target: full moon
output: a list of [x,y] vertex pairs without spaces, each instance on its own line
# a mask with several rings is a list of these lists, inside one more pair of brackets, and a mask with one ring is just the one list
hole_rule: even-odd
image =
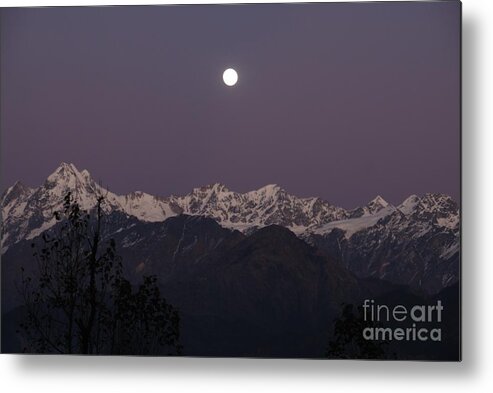
[[236,71],[234,69],[230,68],[228,69],[226,69],[223,74],[223,79],[224,83],[228,86],[233,86],[237,83],[238,79],[238,75]]

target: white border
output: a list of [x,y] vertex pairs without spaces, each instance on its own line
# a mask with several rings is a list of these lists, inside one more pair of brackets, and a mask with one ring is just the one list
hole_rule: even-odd
[[[167,358],[99,358],[56,356],[30,356],[0,355],[0,383],[3,391],[89,392],[94,391],[118,392],[185,391],[205,393],[210,392],[261,392],[282,391],[287,393],[319,391],[324,392],[422,392],[472,392],[490,391],[493,386],[492,364],[493,348],[493,250],[491,245],[493,234],[493,127],[491,114],[493,110],[493,20],[493,0],[464,0],[463,5],[463,290],[463,363],[449,363],[333,361]],[[168,1],[136,1],[2,0],[1,6],[24,6],[158,4],[173,3]],[[181,0],[181,4],[204,3],[208,2]],[[238,3],[232,0],[216,3]]]

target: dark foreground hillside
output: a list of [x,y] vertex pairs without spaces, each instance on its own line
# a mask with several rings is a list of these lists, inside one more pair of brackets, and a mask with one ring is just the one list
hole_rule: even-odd
[[[393,342],[382,346],[385,359],[434,359],[455,360],[459,358],[459,288],[456,284],[431,297],[414,293],[402,285],[398,286],[375,279],[369,280],[359,279],[346,269],[336,260],[332,260],[285,228],[273,225],[259,230],[249,236],[222,228],[212,219],[182,215],[157,223],[145,223],[135,220],[121,230],[106,234],[115,239],[127,273],[135,283],[142,275],[157,274],[161,290],[168,301],[179,309],[183,356],[234,356],[323,358],[327,356],[328,342],[338,339],[334,335],[335,322],[340,319],[344,304],[360,306],[365,299],[375,299],[388,305],[399,304],[407,305],[431,303],[440,298],[444,304],[443,339],[440,343]],[[22,341],[17,330],[23,313],[22,302],[16,293],[15,284],[19,279],[17,267],[23,265],[29,270],[34,269],[29,242],[22,242],[6,252],[2,260],[2,352],[18,352],[22,350]],[[122,217],[114,215],[108,219],[122,225]],[[348,357],[365,357],[357,350]]]

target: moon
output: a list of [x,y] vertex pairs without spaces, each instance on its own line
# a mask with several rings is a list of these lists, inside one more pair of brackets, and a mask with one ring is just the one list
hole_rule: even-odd
[[230,86],[234,86],[237,83],[238,79],[238,74],[233,68],[229,68],[225,70],[223,74],[223,80],[226,85],[232,87]]

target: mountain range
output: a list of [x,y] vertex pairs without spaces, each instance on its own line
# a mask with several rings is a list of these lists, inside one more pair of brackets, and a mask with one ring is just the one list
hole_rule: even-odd
[[349,211],[318,198],[299,198],[272,184],[246,193],[232,192],[219,183],[194,189],[188,195],[163,197],[137,192],[126,195],[115,195],[95,182],[86,170],[80,171],[73,165],[62,163],[39,188],[30,188],[18,182],[2,194],[2,348],[8,352],[18,352],[20,343],[16,331],[22,311],[22,300],[17,289],[21,266],[27,275],[36,272],[36,263],[32,255],[32,243],[42,244],[41,235],[58,227],[52,213],[61,209],[63,197],[70,190],[83,209],[92,210],[98,195],[105,195],[104,239],[114,239],[127,276],[136,286],[144,275],[156,275],[165,298],[179,308],[182,322],[182,343],[188,355],[215,356],[323,357],[334,319],[340,315],[342,304],[359,304],[368,298],[399,304],[414,304],[440,299],[446,304],[449,338],[438,347],[415,343],[394,348],[402,359],[438,359],[458,356],[457,330],[459,314],[460,230],[458,205],[448,196],[439,194],[413,195],[396,207],[378,196],[364,206]]
[[[1,199],[3,220],[2,253],[23,239],[31,240],[57,223],[52,213],[61,208],[63,197],[70,189],[83,209],[89,210],[94,207],[97,195],[105,195],[105,213],[119,213],[123,221],[135,220],[146,223],[163,222],[169,218],[184,214],[212,218],[222,227],[231,230],[236,230],[248,235],[266,226],[275,225],[285,227],[302,239],[342,264],[359,277],[374,277],[422,289],[426,292],[436,292],[458,280],[459,268],[459,211],[457,203],[448,196],[441,194],[426,194],[421,197],[413,195],[404,200],[400,205],[392,206],[379,195],[364,206],[349,210],[334,205],[320,198],[300,198],[290,194],[277,185],[268,185],[257,190],[244,193],[233,192],[220,183],[193,189],[188,195],[161,197],[139,191],[124,195],[116,195],[95,182],[87,170],[80,171],[72,164],[63,163],[37,188],[30,188],[18,182],[4,192]],[[121,231],[124,227],[113,228],[113,232]],[[131,243],[126,239],[124,244]]]

